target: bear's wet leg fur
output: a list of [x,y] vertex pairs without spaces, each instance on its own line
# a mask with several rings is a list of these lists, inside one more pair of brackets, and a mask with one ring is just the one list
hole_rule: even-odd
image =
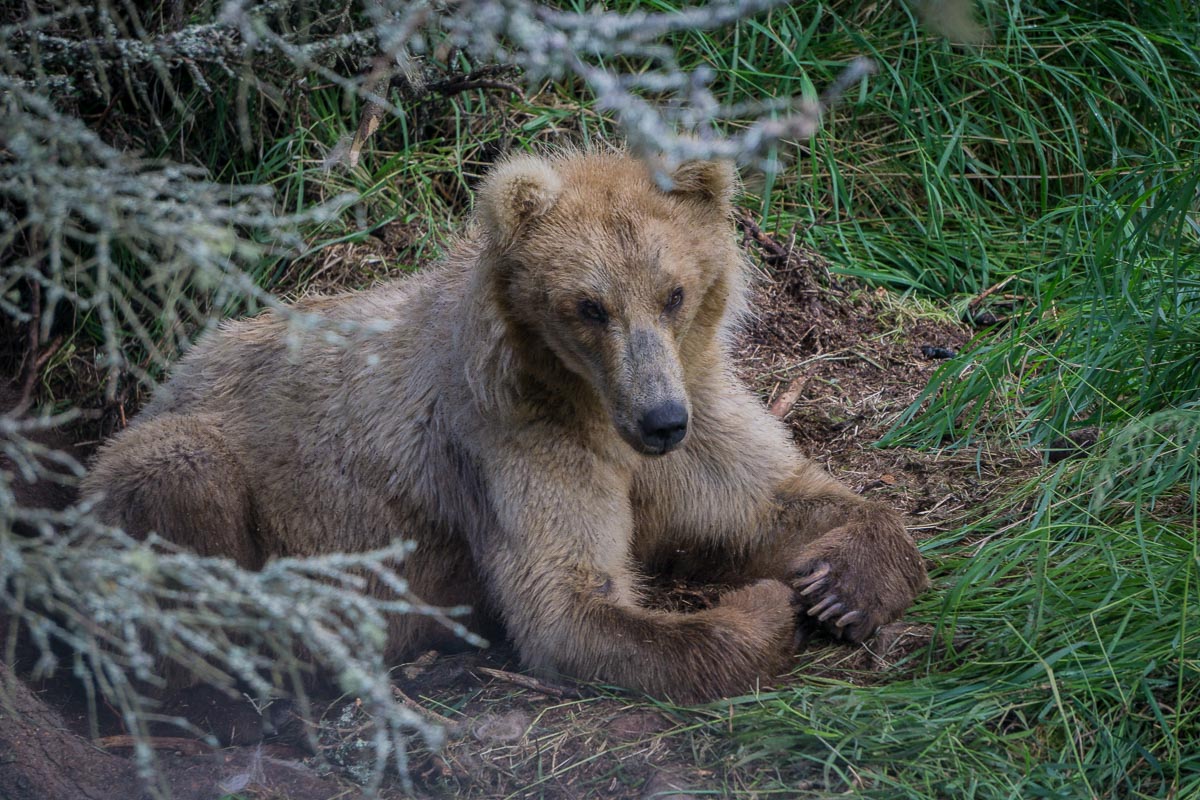
[[82,487],[83,496],[98,496],[96,511],[99,520],[141,539],[154,531],[163,538],[200,555],[232,558],[241,566],[257,570],[265,559],[256,540],[253,510],[245,471],[219,430],[219,419],[209,414],[181,415],[166,414],[140,422],[106,444],[100,451]]
[[522,586],[520,594],[505,594],[506,580],[493,571],[502,598],[523,596],[524,602],[506,603],[504,614],[507,629],[513,637],[526,668],[546,674],[561,674],[611,683],[680,702],[699,702],[752,690],[757,680],[776,676],[792,652],[796,627],[791,588],[778,580],[761,580],[723,595],[716,607],[689,614],[643,608],[610,588],[628,576],[610,577],[598,586],[584,587],[567,575],[541,574],[538,587]]
[[795,625],[791,588],[778,581],[764,579],[724,594],[716,607],[689,614],[654,610],[591,599],[581,605],[574,634],[580,645],[574,653],[577,662],[565,664],[569,673],[599,679],[679,702],[700,702],[753,690],[758,679],[769,680],[781,672],[794,649]]

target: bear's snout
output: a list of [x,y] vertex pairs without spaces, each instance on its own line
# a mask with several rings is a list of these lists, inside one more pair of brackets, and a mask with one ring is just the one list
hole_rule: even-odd
[[647,411],[639,421],[639,430],[642,442],[648,453],[659,455],[667,453],[681,442],[687,433],[688,419],[687,409],[677,401],[668,401]]

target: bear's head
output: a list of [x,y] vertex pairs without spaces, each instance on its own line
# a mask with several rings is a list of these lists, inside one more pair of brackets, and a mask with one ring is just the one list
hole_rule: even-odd
[[718,335],[744,295],[744,262],[734,238],[730,203],[738,183],[731,164],[688,161],[670,174],[671,190],[662,190],[642,162],[618,153],[575,153],[553,157],[517,156],[497,166],[481,184],[476,212],[487,242],[488,256],[483,260],[493,299],[502,304],[506,322],[541,342],[558,365],[581,379],[596,394],[623,439],[641,453],[661,455],[683,444],[693,407],[689,387],[699,384],[702,373],[723,367]]

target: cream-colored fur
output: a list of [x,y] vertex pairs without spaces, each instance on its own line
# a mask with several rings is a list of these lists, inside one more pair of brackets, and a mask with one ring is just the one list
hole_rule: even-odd
[[[672,193],[660,191],[639,162],[618,153],[519,156],[496,167],[480,188],[476,224],[442,262],[413,277],[359,293],[298,303],[332,322],[385,321],[385,331],[356,333],[347,347],[312,331],[290,347],[288,324],[273,312],[225,325],[200,339],[130,428],[102,449],[85,484],[106,519],[138,535],[153,530],[203,553],[228,555],[253,568],[268,558],[376,548],[402,536],[418,544],[404,568],[413,590],[432,604],[472,604],[479,616],[499,618],[529,668],[601,680],[687,701],[742,691],[780,666],[792,646],[798,615],[854,641],[899,615],[927,583],[922,562],[896,514],[859,498],[799,455],[778,422],[732,377],[723,343],[745,294],[744,266],[729,219],[734,172],[721,164],[691,163],[679,168]],[[646,609],[639,600],[640,576],[669,563],[741,585],[711,610],[688,614]],[[447,633],[427,619],[409,615],[392,621],[389,655],[396,660],[447,642]]]

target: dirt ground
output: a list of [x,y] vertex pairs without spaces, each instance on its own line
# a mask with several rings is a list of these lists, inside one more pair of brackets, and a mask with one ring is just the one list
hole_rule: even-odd
[[[1039,460],[1026,452],[959,451],[951,455],[872,446],[923,389],[942,356],[960,349],[973,332],[945,312],[834,280],[816,255],[788,248],[744,218],[747,251],[759,270],[746,327],[734,343],[739,373],[788,424],[801,449],[859,492],[903,510],[919,541],[949,528],[1018,476],[1028,475]],[[410,771],[418,796],[477,798],[683,798],[753,792],[766,781],[802,796],[806,789],[828,789],[819,776],[739,767],[717,725],[696,725],[726,712],[719,704],[703,709],[680,709],[601,687],[544,683],[521,676],[511,650],[501,644],[485,651],[453,655],[428,654],[396,670],[397,696],[448,728],[448,742],[437,754],[414,747]],[[155,743],[170,774],[186,774],[212,797],[309,799],[358,796],[352,779],[368,767],[364,742],[370,726],[350,697],[332,702],[315,733],[321,753],[313,755],[295,719],[278,724],[279,734],[263,743],[217,750],[166,736]],[[929,645],[930,628],[901,622],[888,626],[863,646],[846,646],[815,638],[797,658],[797,668],[867,683],[903,678],[902,657]],[[401,262],[409,230],[385,231],[361,253],[331,249],[315,269],[318,284],[363,255],[369,256],[373,273],[388,274],[385,264]],[[86,736],[89,724],[77,694],[47,685],[36,687],[57,706],[65,728]],[[706,605],[716,593],[712,588],[663,583],[664,603],[685,607]],[[119,724],[110,719],[100,730],[110,753],[130,753]],[[192,718],[233,713],[220,700],[192,700],[212,707],[184,709]],[[232,723],[226,718],[206,720],[215,727],[241,724],[243,732],[261,727],[259,720]],[[398,780],[391,780],[383,796],[402,796]],[[786,686],[796,679],[783,676],[762,691]],[[936,589],[936,553],[931,558]]]

